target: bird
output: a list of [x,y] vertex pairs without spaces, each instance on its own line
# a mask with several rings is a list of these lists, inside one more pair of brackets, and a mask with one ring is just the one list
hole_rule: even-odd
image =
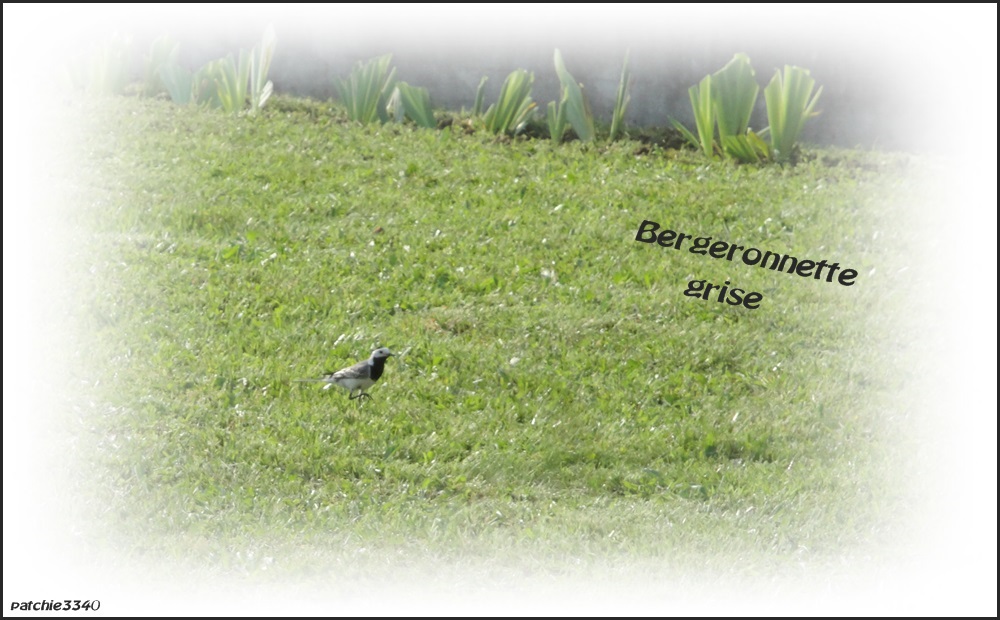
[[[386,360],[394,355],[388,348],[382,347],[374,350],[369,358],[346,368],[333,372],[328,373],[319,378],[303,379],[295,380],[299,382],[327,382],[323,389],[328,389],[334,385],[349,390],[349,399],[373,398],[364,391],[373,386],[383,374]],[[353,394],[357,389],[358,395]]]

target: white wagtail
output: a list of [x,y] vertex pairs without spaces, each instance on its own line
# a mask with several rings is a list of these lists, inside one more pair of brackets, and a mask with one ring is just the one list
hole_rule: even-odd
[[[383,374],[387,358],[394,355],[389,349],[383,347],[374,350],[369,358],[354,365],[325,375],[321,378],[295,380],[301,382],[324,382],[328,384],[323,389],[329,389],[333,384],[349,390],[349,400],[366,397],[370,399],[372,397],[364,391],[374,385]],[[353,395],[356,390],[360,391],[357,395]]]

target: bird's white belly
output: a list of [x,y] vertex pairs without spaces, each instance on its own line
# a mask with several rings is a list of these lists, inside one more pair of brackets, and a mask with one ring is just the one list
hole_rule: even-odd
[[[374,381],[368,378],[333,377],[331,380],[331,385],[335,384],[341,387],[352,391],[356,389],[365,389],[374,385]],[[328,384],[325,389],[331,387]]]

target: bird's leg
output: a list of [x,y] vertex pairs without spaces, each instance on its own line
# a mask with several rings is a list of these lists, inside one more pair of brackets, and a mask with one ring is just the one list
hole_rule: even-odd
[[360,399],[366,397],[370,399],[372,398],[370,395],[362,391],[358,395],[354,396],[355,395],[349,395],[349,400]]

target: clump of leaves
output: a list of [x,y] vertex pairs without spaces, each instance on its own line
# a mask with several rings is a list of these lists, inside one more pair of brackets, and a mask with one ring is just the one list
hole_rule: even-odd
[[[560,101],[554,107],[558,117],[556,129],[560,131],[559,135],[552,134],[553,139],[560,140],[567,120],[581,140],[586,142],[594,140],[595,133],[593,116],[588,102],[583,92],[583,88],[573,77],[566,68],[560,51],[556,49],[554,55],[554,64],[561,86],[561,92]],[[553,106],[549,105],[549,112],[553,112]],[[550,123],[550,133],[552,129],[552,123]]]
[[488,130],[495,134],[506,132],[516,134],[523,130],[537,104],[531,99],[531,90],[535,74],[522,69],[518,69],[509,74],[501,88],[497,102],[489,107],[484,116],[484,121]]
[[168,35],[164,34],[155,39],[150,46],[150,52],[145,56],[143,86],[143,94],[147,96],[153,96],[164,91],[165,87],[161,74],[161,68],[176,60],[179,48],[179,43],[172,40]]
[[701,150],[708,157],[713,157],[715,153],[714,128],[715,124],[714,109],[711,90],[712,83],[711,76],[706,76],[699,84],[689,88],[689,95],[694,116],[696,129],[698,133],[697,138],[676,119],[671,119],[673,126],[684,135],[687,140],[696,148]]
[[199,100],[196,86],[201,82],[202,75],[200,70],[197,75],[177,63],[174,55],[171,60],[159,68],[160,80],[173,102],[182,105],[186,105]]
[[407,117],[414,121],[418,126],[426,128],[436,128],[436,122],[433,112],[429,94],[426,88],[412,86],[404,82],[400,82],[395,87],[387,105],[388,110],[392,112],[396,122],[402,122]]
[[817,115],[814,109],[822,90],[822,86],[813,94],[815,80],[810,76],[809,71],[799,67],[786,65],[783,72],[778,70],[764,91],[771,143],[770,149],[771,157],[780,162],[787,162],[791,160],[799,136],[807,119]]
[[250,70],[250,60],[247,52],[241,49],[238,62],[230,54],[224,58],[212,61],[207,66],[205,74],[214,84],[214,95],[211,99],[212,104],[223,109],[226,113],[235,113],[242,110],[247,101],[248,85]]
[[688,90],[696,123],[697,137],[677,121],[672,119],[672,124],[687,138],[690,143],[710,158],[717,154],[749,163],[755,163],[767,159],[770,153],[768,147],[760,137],[749,128],[749,122],[760,90],[749,59],[745,54],[737,53],[722,69],[704,78],[700,83]]
[[368,124],[377,120],[385,124],[389,119],[387,104],[394,88],[395,68],[390,68],[391,54],[386,54],[363,63],[359,61],[347,79],[334,80],[342,101],[347,108],[349,119],[363,124]]
[[382,123],[392,120],[402,122],[408,117],[421,127],[430,128],[437,127],[429,94],[426,88],[412,86],[404,82],[396,82],[396,69],[390,66],[391,54],[386,54],[363,63],[359,62],[346,80],[336,80],[336,85],[342,100],[347,108],[349,118],[366,125],[377,120]]
[[260,44],[249,51],[241,50],[237,61],[232,55],[209,62],[193,73],[178,63],[178,45],[171,45],[164,60],[158,64],[157,73],[162,84],[174,102],[183,105],[194,102],[220,108],[230,113],[236,113],[248,108],[250,114],[255,114],[265,103],[273,92],[273,84],[267,77],[274,51],[275,39],[273,27],[269,25],[265,31]]
[[550,101],[547,106],[546,119],[550,138],[556,142],[560,142],[562,140],[568,125],[565,112],[565,106],[554,101]]
[[97,45],[91,53],[75,57],[64,65],[64,80],[70,89],[85,92],[90,95],[98,96],[120,94],[124,91],[127,79],[127,62],[132,43],[132,38],[115,34],[110,39]]

